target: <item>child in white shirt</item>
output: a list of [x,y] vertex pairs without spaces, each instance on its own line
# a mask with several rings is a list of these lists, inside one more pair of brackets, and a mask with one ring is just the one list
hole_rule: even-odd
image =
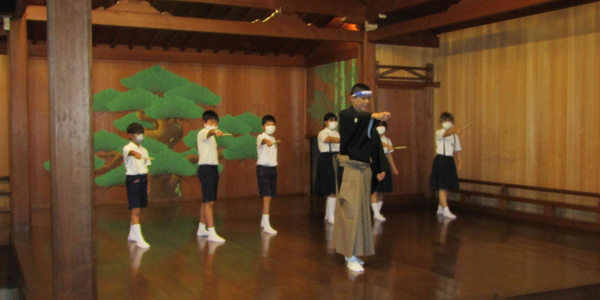
[[457,217],[450,212],[447,199],[449,191],[455,190],[459,190],[459,183],[457,171],[462,171],[462,166],[459,152],[462,151],[458,135],[462,134],[462,129],[454,129],[454,118],[451,113],[445,112],[440,115],[440,123],[443,127],[435,132],[436,145],[436,156],[434,160],[430,180],[430,187],[434,190],[439,190],[439,203],[437,213],[451,219],[455,219]]
[[217,146],[215,136],[220,137],[224,134],[218,128],[219,118],[217,113],[211,110],[208,110],[203,113],[203,117],[204,128],[198,132],[197,139],[199,157],[198,166],[199,164],[197,175],[201,184],[203,200],[200,212],[200,222],[197,236],[208,236],[208,242],[224,243],[226,241],[215,232],[213,215],[214,203],[217,198],[217,191],[219,179],[218,165],[219,165]]
[[340,148],[340,134],[336,130],[338,123],[337,117],[334,113],[330,112],[325,114],[323,124],[325,128],[319,132],[317,139],[318,140],[319,156],[316,169],[315,192],[320,195],[327,196],[326,207],[325,220],[331,224],[334,224],[335,209],[336,203],[336,182],[334,166],[333,162],[334,156],[339,154]]
[[389,193],[393,192],[392,173],[397,176],[399,173],[393,159],[392,152],[394,152],[394,148],[390,139],[384,135],[387,129],[387,122],[375,121],[374,126],[381,139],[386,157],[390,166],[390,172],[386,172],[385,177],[380,181],[373,175],[372,185],[371,206],[373,213],[373,218],[380,221],[385,221],[386,219],[381,213],[381,208],[383,204],[383,193]]
[[277,190],[277,181],[278,177],[277,168],[277,141],[274,136],[276,121],[274,117],[270,115],[263,116],[262,123],[264,132],[257,137],[257,150],[258,154],[257,169],[256,168],[260,196],[263,198],[263,211],[261,225],[263,232],[270,234],[275,234],[278,232],[272,228],[270,224],[269,217],[270,205],[272,198],[276,196]]
[[126,171],[126,186],[129,208],[131,212],[131,221],[128,239],[130,241],[136,242],[136,246],[140,248],[149,248],[150,246],[145,240],[142,234],[141,229],[140,220],[143,208],[148,207],[148,195],[150,192],[150,181],[148,167],[151,163],[147,149],[141,146],[144,136],[144,129],[142,125],[138,123],[132,123],[127,128],[127,132],[131,142],[123,148],[123,155]]

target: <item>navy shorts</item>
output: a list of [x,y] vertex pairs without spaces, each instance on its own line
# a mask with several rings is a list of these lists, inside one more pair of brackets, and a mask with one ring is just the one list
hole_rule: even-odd
[[128,201],[129,209],[140,208],[144,208],[148,206],[148,177],[146,173],[142,175],[126,175],[126,186]]
[[219,179],[218,165],[199,165],[197,175],[200,181],[201,185],[203,200],[204,203],[214,201],[216,201],[217,197],[217,191]]
[[276,197],[277,189],[277,179],[278,175],[277,171],[277,167],[270,167],[266,166],[258,165],[256,170],[257,174],[258,183],[260,196],[263,197]]

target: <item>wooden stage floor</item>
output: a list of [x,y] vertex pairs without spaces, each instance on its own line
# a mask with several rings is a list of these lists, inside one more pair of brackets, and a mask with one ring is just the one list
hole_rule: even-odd
[[[376,224],[376,256],[365,258],[366,273],[357,275],[346,270],[341,255],[336,255],[328,242],[333,229],[323,221],[323,202],[303,196],[278,198],[273,202],[272,224],[280,233],[275,236],[261,234],[259,227],[261,203],[258,199],[224,200],[216,204],[217,231],[228,241],[221,245],[208,243],[205,238],[196,238],[198,203],[155,205],[147,210],[143,217],[143,233],[152,247],[146,250],[136,248],[126,240],[129,226],[128,213],[125,207],[96,207],[98,299],[379,299],[428,300],[433,299],[530,299],[520,295],[600,284],[600,235],[457,211],[458,219],[453,221],[437,218],[434,207],[423,205],[384,205],[383,212],[388,221]],[[34,227],[31,234],[13,236],[28,295],[33,299],[51,299],[51,242],[48,211],[41,211],[34,214]],[[548,296],[538,299],[555,299]]]

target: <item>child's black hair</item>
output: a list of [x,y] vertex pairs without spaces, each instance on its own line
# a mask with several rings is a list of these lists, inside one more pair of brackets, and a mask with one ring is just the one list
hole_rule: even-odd
[[358,83],[354,85],[351,90],[351,95],[353,95],[358,92],[361,91],[369,91],[371,90],[370,87],[365,84],[361,83]]
[[202,118],[205,123],[211,120],[216,120],[218,123],[219,121],[219,117],[217,113],[215,111],[211,110],[208,110],[203,113]]
[[374,125],[373,123],[373,128],[376,128],[380,126],[384,126],[387,130],[388,126],[386,121],[375,120]]
[[337,116],[333,113],[331,112],[327,112],[329,113],[326,113],[324,117],[323,122],[330,121],[332,119],[334,119],[336,121],[338,120]]
[[274,116],[270,115],[265,115],[262,119],[262,124],[263,126],[268,122],[270,121],[276,124],[276,121]]
[[452,114],[448,112],[443,112],[440,116],[440,122],[445,122],[443,121],[450,120],[448,121],[454,122],[454,118],[453,114]]
[[144,132],[144,128],[141,124],[137,123],[131,123],[127,128],[127,133],[130,134],[143,134]]

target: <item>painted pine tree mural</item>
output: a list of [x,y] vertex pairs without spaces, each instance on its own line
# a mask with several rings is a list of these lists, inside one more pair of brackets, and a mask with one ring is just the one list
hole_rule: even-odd
[[[121,80],[121,84],[129,89],[123,93],[113,89],[103,90],[93,96],[93,108],[95,114],[126,114],[122,117],[114,120],[113,125],[117,130],[125,132],[128,125],[135,122],[142,124],[145,129],[143,146],[148,149],[150,156],[154,159],[149,169],[152,180],[152,198],[170,198],[181,197],[181,180],[183,176],[196,176],[198,157],[196,138],[199,129],[184,132],[181,124],[192,119],[201,119],[204,109],[212,109],[221,102],[221,98],[205,87],[170,72],[158,65]],[[222,131],[233,135],[217,138],[219,150],[219,159],[236,160],[257,159],[256,135],[262,132],[261,118],[248,112],[237,116],[226,115],[222,117],[219,126]],[[125,184],[125,169],[123,162],[122,149],[129,141],[116,134],[102,129],[94,134],[95,168],[95,182],[98,187],[108,188]],[[177,152],[172,149],[180,143],[185,144],[189,149],[183,152]],[[50,165],[46,161],[45,168],[49,171]]]
[[348,60],[319,66],[314,68],[314,72],[320,80],[333,87],[333,93],[323,90],[315,90],[313,102],[308,109],[309,114],[313,120],[320,122],[327,112],[334,112],[337,116],[341,110],[345,109],[348,105],[348,101],[347,96],[351,87],[358,81],[358,68],[356,65],[356,59]]

